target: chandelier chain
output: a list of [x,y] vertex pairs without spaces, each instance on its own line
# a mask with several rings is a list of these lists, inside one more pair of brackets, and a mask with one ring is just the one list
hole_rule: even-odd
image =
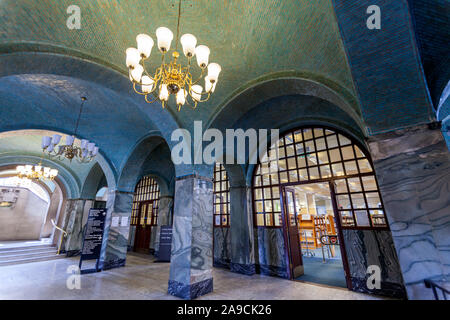
[[179,1],[178,12],[178,16],[177,27],[176,44],[176,51],[178,51],[179,34],[180,23],[181,11],[181,2],[182,0]]

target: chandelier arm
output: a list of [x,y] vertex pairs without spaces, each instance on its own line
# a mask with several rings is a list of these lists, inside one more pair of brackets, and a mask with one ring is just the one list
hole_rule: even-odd
[[146,93],[142,92],[139,92],[136,88],[136,82],[133,82],[133,88],[136,93],[142,95],[146,96],[148,94],[153,93],[156,89],[157,86],[155,84],[153,88],[150,92]]
[[153,100],[152,101],[148,101],[147,96],[146,94],[144,97],[146,102],[150,104],[154,103],[157,99],[158,101],[158,97],[157,97]]
[[205,69],[203,68],[200,75],[197,80],[191,83],[191,85],[195,85],[196,84],[202,79],[204,72]]

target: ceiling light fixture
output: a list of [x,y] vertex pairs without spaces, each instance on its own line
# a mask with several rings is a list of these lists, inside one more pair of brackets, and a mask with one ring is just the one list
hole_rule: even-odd
[[[207,101],[216,88],[221,67],[216,63],[208,63],[210,51],[208,47],[204,45],[197,46],[197,40],[195,36],[191,34],[185,34],[181,36],[180,41],[183,48],[183,52],[187,59],[187,66],[183,67],[177,61],[179,57],[178,48],[178,44],[181,10],[181,0],[179,1],[176,43],[175,51],[172,52],[172,61],[169,63],[165,63],[165,56],[169,52],[173,34],[167,27],[159,27],[156,31],[157,42],[158,48],[162,55],[162,60],[161,64],[152,75],[148,73],[145,66],[145,62],[150,56],[154,42],[152,38],[145,34],[139,34],[136,38],[137,44],[137,48],[128,48],[126,51],[126,64],[129,69],[129,77],[135,92],[145,96],[146,103],[152,103],[159,99],[164,108],[171,94],[175,96],[178,112],[187,101],[188,94],[194,103],[193,108],[195,109],[198,103]],[[200,76],[194,81],[191,72],[191,59],[196,56],[197,63],[201,70]],[[157,90],[159,91],[155,99],[151,101],[146,97]],[[206,71],[208,72],[204,79],[205,83],[205,89],[199,84]],[[140,86],[141,92],[136,88],[136,84]]]
[[71,162],[74,157],[79,163],[88,163],[94,159],[98,152],[98,147],[93,143],[83,138],[81,141],[80,147],[74,145],[75,139],[77,132],[80,119],[83,108],[83,104],[88,99],[85,97],[81,97],[82,102],[81,103],[80,110],[76,124],[75,128],[74,135],[66,136],[65,143],[66,144],[58,146],[58,151],[56,151],[56,146],[60,143],[61,139],[61,135],[57,134],[53,135],[53,137],[47,136],[42,137],[42,146],[43,152],[51,158],[57,158],[58,160],[69,159]]
[[42,166],[42,162],[41,162],[37,165],[20,165],[16,167],[16,170],[18,178],[21,179],[37,180],[41,179],[54,180],[55,178],[58,174],[58,170],[56,169],[52,169],[48,167],[44,167]]

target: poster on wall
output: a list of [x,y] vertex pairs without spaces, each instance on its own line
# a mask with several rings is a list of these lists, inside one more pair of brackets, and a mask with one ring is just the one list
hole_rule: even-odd
[[[99,272],[99,261],[103,238],[106,214],[107,210],[104,208],[97,209],[92,207],[89,211],[89,214],[84,235],[82,250],[79,265],[80,270],[81,274],[96,272]],[[93,268],[82,270],[82,263],[87,260],[96,260],[95,268]]]

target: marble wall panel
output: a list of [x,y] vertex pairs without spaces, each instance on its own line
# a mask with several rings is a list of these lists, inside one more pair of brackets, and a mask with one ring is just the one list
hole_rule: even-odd
[[425,288],[423,280],[428,278],[440,281],[449,278],[450,249],[450,155],[440,130],[430,130],[425,125],[381,136],[374,137],[370,143],[375,169],[387,214],[409,299],[432,299],[431,289]]
[[213,232],[212,223],[212,209],[213,195],[212,181],[208,179],[193,175],[181,178],[176,181],[173,229],[172,248],[170,270],[169,287],[168,292],[173,295],[188,299],[192,299],[198,296],[212,291],[212,236]]

